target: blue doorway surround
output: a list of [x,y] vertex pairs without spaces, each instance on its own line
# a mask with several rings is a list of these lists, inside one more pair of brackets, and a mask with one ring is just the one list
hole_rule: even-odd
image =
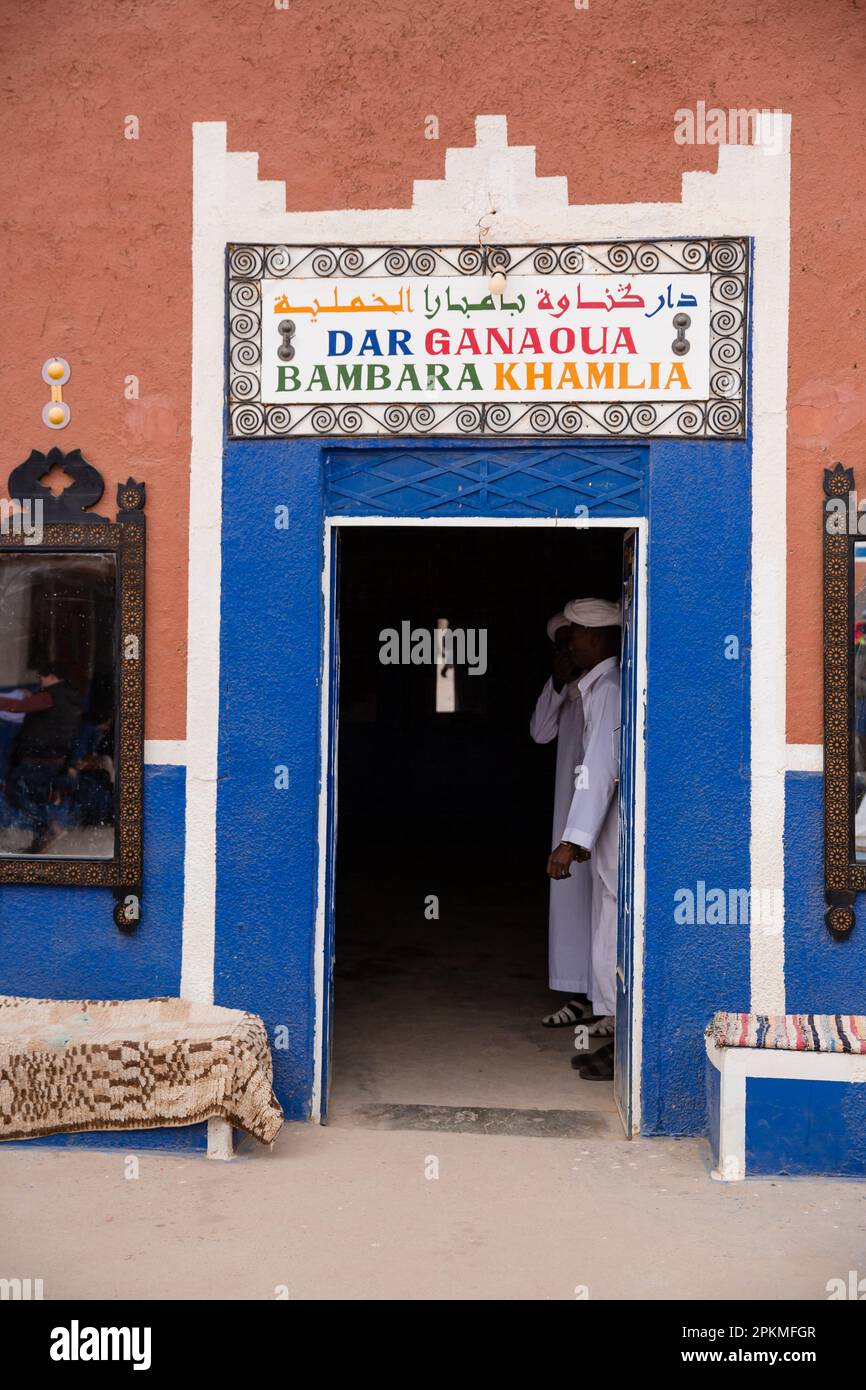
[[[217,1002],[260,1011],[271,1034],[289,1039],[274,1049],[276,1090],[291,1119],[318,1118],[327,1082],[321,1011],[326,983],[326,915],[329,710],[326,698],[332,661],[330,535],[339,525],[409,521],[454,524],[624,523],[642,517],[647,541],[646,862],[640,1085],[642,1133],[696,1134],[705,1130],[703,1028],[715,1009],[749,1007],[749,929],[677,931],[672,920],[676,889],[713,876],[728,884],[749,885],[749,704],[750,448],[749,441],[512,439],[306,439],[227,441],[224,454],[215,984]],[[740,639],[742,660],[725,660],[725,635]],[[287,529],[274,525],[277,511],[290,517]],[[274,768],[287,770],[278,789]]]

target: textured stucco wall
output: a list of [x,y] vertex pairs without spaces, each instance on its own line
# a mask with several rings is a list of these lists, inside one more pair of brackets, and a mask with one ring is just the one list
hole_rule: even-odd
[[113,921],[113,899],[109,890],[36,886],[5,886],[0,897],[0,992],[38,997],[77,998],[99,997],[122,998],[177,993],[180,971],[183,863],[182,831],[185,775],[181,767],[147,767],[143,799],[148,843],[142,897],[142,926],[133,933],[119,932]]
[[[183,737],[185,693],[187,479],[189,458],[191,123],[226,118],[232,148],[260,151],[262,177],[286,179],[290,209],[407,206],[413,177],[440,177],[446,145],[472,145],[475,113],[505,111],[513,143],[537,144],[539,175],[567,174],[572,203],[676,200],[682,170],[715,167],[715,148],[674,143],[674,112],[682,106],[769,107],[793,113],[793,145],[789,486],[790,568],[789,738],[796,743],[820,739],[819,526],[820,466],[838,456],[856,464],[864,442],[862,260],[866,207],[851,191],[863,186],[866,151],[860,132],[866,37],[862,10],[847,0],[743,0],[673,9],[639,0],[594,0],[582,11],[570,0],[482,4],[306,0],[224,7],[187,0],[149,0],[149,4],[61,0],[6,8],[0,20],[6,96],[1,117],[6,155],[0,167],[6,262],[0,346],[6,471],[32,447],[81,446],[113,483],[131,471],[147,479],[151,528],[148,628],[148,738]],[[56,351],[72,362],[72,427],[56,434],[41,426],[41,362]],[[124,399],[124,377],[140,377],[140,400]],[[125,116],[140,118],[140,139],[123,139]],[[424,139],[426,116],[439,118],[439,140]]]
[[856,902],[857,923],[848,940],[833,939],[823,923],[823,779],[819,774],[791,773],[786,778],[785,860],[785,892],[787,907],[785,929],[785,953],[787,1005],[789,1012],[866,1013],[866,935],[862,894]]
[[[654,444],[651,454],[649,528],[646,895],[642,1100],[643,1133],[702,1133],[705,1125],[703,1028],[716,1009],[748,1009],[750,994],[750,924],[678,924],[674,916],[677,890],[697,892],[698,881],[727,890],[750,883],[749,805],[750,775],[749,710],[750,452],[748,444],[681,444],[673,441]],[[730,633],[739,637],[741,658],[725,659],[725,639]],[[701,498],[696,514],[684,501]]]
[[[288,1028],[288,1047],[274,1051],[275,1087],[290,1118],[307,1118],[313,1077],[313,993],[322,646],[322,528],[320,446],[314,442],[278,443],[278,467],[268,441],[228,446],[225,457],[223,547],[221,649],[221,704],[217,818],[218,852],[215,953],[215,1001],[223,1005],[256,1009],[263,1016],[272,1039],[277,1025]],[[287,531],[274,527],[275,506],[288,506],[292,524]],[[288,788],[276,787],[276,768],[288,769]],[[279,595],[279,604],[261,602],[265,594]]]

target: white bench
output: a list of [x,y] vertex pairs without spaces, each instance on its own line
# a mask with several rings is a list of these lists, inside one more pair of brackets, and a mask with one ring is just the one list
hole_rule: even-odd
[[[715,1166],[713,1176],[722,1181],[737,1181],[750,1176],[825,1174],[835,1176],[866,1177],[866,1053],[824,1050],[820,1045],[795,1049],[770,1046],[719,1045],[711,1024],[706,1040],[708,1129]],[[833,1030],[834,1016],[809,1016],[817,1021],[825,1042]],[[783,1016],[789,1020],[804,1016]]]

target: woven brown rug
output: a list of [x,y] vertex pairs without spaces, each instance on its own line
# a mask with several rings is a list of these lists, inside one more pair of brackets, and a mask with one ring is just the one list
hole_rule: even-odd
[[65,1132],[136,1129],[187,1125],[220,1117],[265,1143],[273,1142],[283,1123],[283,1113],[272,1089],[272,1061],[266,1030],[260,1017],[242,1011],[175,998],[67,1001],[0,996],[0,1139],[24,1139]]

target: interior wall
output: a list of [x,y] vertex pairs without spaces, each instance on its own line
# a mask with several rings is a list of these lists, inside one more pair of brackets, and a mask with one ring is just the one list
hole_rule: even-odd
[[[570,598],[590,593],[617,598],[621,584],[621,533],[613,529],[558,530],[347,527],[340,531],[341,602],[340,624],[339,865],[348,872],[362,873],[385,854],[391,861],[415,864],[441,849],[447,862],[489,853],[505,872],[516,863],[541,871],[549,839],[555,745],[540,747],[529,738],[528,722],[536,700],[549,674],[553,649],[545,630],[546,620]],[[431,631],[443,617],[453,629],[484,631],[486,672],[471,675],[468,665],[455,668],[457,713],[435,712],[435,666],[382,664],[380,635],[403,624]]]

